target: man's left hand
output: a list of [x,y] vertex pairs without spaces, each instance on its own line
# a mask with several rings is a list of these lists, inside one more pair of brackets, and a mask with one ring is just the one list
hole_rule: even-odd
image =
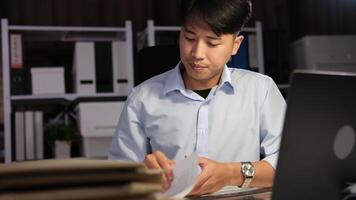
[[188,196],[192,196],[206,194],[215,192],[219,190],[226,185],[228,185],[229,181],[231,178],[229,171],[229,165],[227,164],[217,162],[203,157],[199,157],[199,164],[202,170],[201,174],[198,177],[197,183],[196,184],[193,189],[188,195]]

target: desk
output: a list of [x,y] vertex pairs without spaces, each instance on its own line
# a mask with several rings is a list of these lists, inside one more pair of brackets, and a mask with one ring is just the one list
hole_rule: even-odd
[[187,199],[192,200],[211,200],[215,199],[220,200],[271,200],[272,190],[272,188],[261,188],[256,190],[243,192],[232,193],[215,195],[211,195],[195,197],[187,197]]

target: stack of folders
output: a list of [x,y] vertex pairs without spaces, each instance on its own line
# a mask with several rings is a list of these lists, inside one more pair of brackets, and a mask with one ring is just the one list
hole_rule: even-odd
[[47,199],[56,200],[79,200],[103,199],[107,200],[112,199],[157,199],[162,188],[161,183],[162,179],[162,175],[160,171],[154,171],[146,169],[143,164],[120,161],[99,160],[69,159],[67,160],[51,160],[27,161],[0,165],[0,200],[20,199],[23,200],[43,200]]

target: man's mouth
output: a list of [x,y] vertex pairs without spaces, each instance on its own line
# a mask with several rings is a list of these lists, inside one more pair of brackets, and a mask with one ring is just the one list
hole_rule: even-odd
[[195,70],[202,70],[206,68],[207,68],[207,66],[193,63],[191,63],[190,66]]

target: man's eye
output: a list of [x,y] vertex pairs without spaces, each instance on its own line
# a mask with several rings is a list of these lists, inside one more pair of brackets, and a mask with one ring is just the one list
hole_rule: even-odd
[[209,47],[216,47],[220,45],[221,44],[218,44],[209,42],[207,43]]
[[194,41],[194,38],[185,36],[185,39],[189,41]]

